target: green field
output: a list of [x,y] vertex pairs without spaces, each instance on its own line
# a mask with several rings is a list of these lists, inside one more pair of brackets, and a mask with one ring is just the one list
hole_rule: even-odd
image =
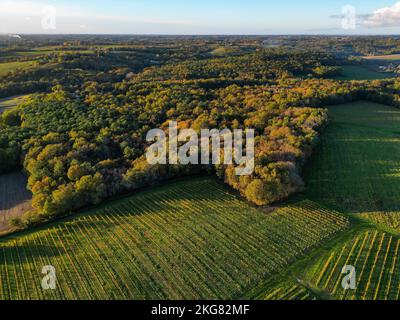
[[[39,231],[33,231],[17,236],[3,239],[0,243],[0,260],[1,276],[0,299],[193,299],[225,299],[238,298],[255,285],[281,270],[313,248],[339,231],[348,227],[348,220],[340,214],[324,209],[310,201],[301,201],[281,208],[271,214],[255,209],[228,191],[212,178],[197,178],[142,192],[127,198],[107,204],[97,209],[51,225]],[[41,289],[41,268],[46,265],[53,265],[57,271],[58,290],[48,292]]]
[[54,54],[69,53],[67,54],[76,53],[92,53],[95,51],[91,49],[73,50],[61,46],[57,46],[51,47],[45,47],[29,50],[13,51],[1,56],[0,59],[0,65],[8,63],[9,64],[22,64],[25,62],[14,61],[16,62],[3,62],[6,61],[18,60],[22,58],[32,60],[27,62],[33,63],[33,60],[50,54]]
[[6,75],[10,72],[16,71],[17,70],[21,70],[30,68],[36,65],[36,62],[34,61],[25,61],[21,62],[12,62],[0,63],[0,76],[2,76]]
[[[320,202],[331,205],[340,210],[375,223],[377,227],[372,226],[339,244],[325,256],[317,261],[310,269],[314,274],[304,276],[316,287],[337,299],[399,300],[400,296],[400,279],[398,271],[399,241],[399,217],[400,205],[398,199],[400,188],[400,111],[394,108],[367,102],[359,102],[345,105],[331,107],[330,111],[333,121],[325,136],[322,145],[309,170],[309,194]],[[343,290],[340,284],[342,278],[341,269],[345,265],[353,265],[358,273],[358,285],[356,290]]]
[[394,75],[390,73],[378,72],[363,66],[342,66],[342,75],[335,77],[335,79],[340,80],[368,80],[383,79],[393,77]]
[[332,123],[324,135],[320,150],[315,154],[307,172],[308,177],[309,195],[314,199],[338,207],[344,211],[358,213],[386,211],[400,211],[400,204],[398,200],[400,189],[400,110],[394,108],[367,102],[355,102],[355,103],[329,107]]

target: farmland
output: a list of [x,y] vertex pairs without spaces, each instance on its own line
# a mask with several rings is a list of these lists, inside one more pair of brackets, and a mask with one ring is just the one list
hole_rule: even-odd
[[312,292],[300,284],[293,281],[283,285],[280,285],[276,288],[270,291],[266,294],[258,298],[266,300],[312,300],[316,299]]
[[26,188],[26,178],[20,173],[10,173],[12,174],[0,175],[0,234],[8,231],[10,227],[8,223],[11,218],[19,217],[31,208],[31,204],[30,202],[31,196],[30,192]]
[[[248,205],[210,178],[197,178],[142,192],[127,198],[116,201],[64,221],[53,224],[39,231],[28,232],[23,235],[4,239],[0,244],[0,262],[2,278],[0,292],[0,299],[178,299],[209,298],[224,299],[239,297],[256,283],[279,271],[311,249],[337,232],[348,227],[348,221],[340,214],[324,209],[309,201],[301,201],[281,208],[271,214],[267,214]],[[40,289],[40,272],[42,267],[49,264],[56,267],[58,278],[58,290],[46,292]]]
[[20,62],[16,61],[18,62],[8,62],[0,63],[0,76],[3,76],[8,74],[9,73],[17,70],[21,70],[30,68],[36,65],[36,62],[34,61],[24,61]]
[[[352,104],[330,107],[333,122],[324,139],[321,148],[310,167],[309,176],[310,189],[308,194],[345,212],[353,213],[357,219],[365,219],[375,225],[368,226],[366,230],[336,246],[327,256],[309,268],[316,271],[311,281],[318,287],[338,299],[371,299],[387,300],[399,299],[399,281],[397,269],[398,264],[399,244],[398,232],[399,228],[399,214],[398,193],[400,189],[399,171],[400,153],[400,139],[398,134],[399,110],[385,106],[366,102],[358,102]],[[357,269],[358,285],[356,290],[344,291],[340,285],[341,278],[341,268],[345,265],[352,265]],[[312,170],[316,166],[320,167],[318,173]]]
[[372,212],[362,213],[361,216],[383,227],[387,227],[394,230],[395,233],[400,232],[400,211],[383,211],[379,212]]
[[[398,271],[399,264],[400,240],[393,236],[377,231],[370,231],[359,234],[317,262],[316,267],[312,268],[313,272],[309,277],[309,281],[313,283],[322,290],[328,293],[335,299],[358,300],[398,300],[400,297],[400,275]],[[343,278],[342,268],[347,265],[355,266],[358,285],[355,290],[343,290],[341,283]]]
[[366,102],[357,102],[350,104],[330,107],[329,111],[333,120],[325,135],[319,151],[315,155],[309,167],[308,173],[309,195],[313,198],[339,207],[343,210],[358,213],[382,211],[395,211],[399,208],[398,195],[400,188],[399,170],[400,160],[400,138],[398,134],[398,125],[400,118],[400,110],[382,105]]
[[[400,248],[398,204],[397,197],[399,188],[398,169],[400,157],[398,132],[399,110],[386,106],[362,101],[329,108],[332,121],[324,136],[320,147],[307,169],[308,190],[303,196],[342,212],[352,220],[352,229],[346,234],[340,235],[323,248],[319,248],[303,261],[296,262],[285,274],[275,279],[276,285],[266,285],[264,292],[260,289],[250,296],[265,299],[292,299],[301,300],[313,295],[319,299],[372,300],[399,300],[400,280],[398,270]],[[343,278],[342,270],[345,265],[355,266],[357,286],[356,290],[344,290],[341,285]],[[287,288],[291,288],[289,297]]]
[[342,66],[342,75],[335,77],[335,79],[340,80],[366,80],[383,79],[388,78],[393,76],[393,74],[383,72],[379,72],[371,69],[365,66]]
[[0,65],[8,63],[15,63],[16,65],[21,64],[25,62],[34,62],[34,60],[41,58],[48,55],[55,54],[61,54],[84,53],[92,53],[95,51],[91,49],[77,50],[71,50],[62,46],[58,46],[54,47],[43,47],[33,48],[30,50],[17,50],[8,52],[0,55]]

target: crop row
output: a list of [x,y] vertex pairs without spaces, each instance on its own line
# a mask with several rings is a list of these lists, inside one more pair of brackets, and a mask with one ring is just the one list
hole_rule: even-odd
[[[398,271],[399,265],[399,253],[400,241],[392,236],[378,231],[368,231],[357,236],[342,247],[331,253],[326,259],[321,261],[320,266],[314,274],[313,279],[315,285],[336,297],[341,299],[386,300],[397,300],[400,296],[400,275]],[[356,289],[343,289],[342,282],[347,273],[342,273],[344,266],[353,266],[355,269]]]
[[[250,206],[227,191],[215,181],[206,178],[176,183],[141,193],[96,209],[89,212],[52,225],[49,228],[0,242],[0,260],[1,276],[0,299],[196,299],[200,298],[217,299],[240,297],[244,292],[270,275],[283,269],[310,248],[348,226],[348,221],[342,215],[322,208],[309,201],[300,202],[282,208],[271,214],[267,214]],[[56,268],[57,290],[43,290],[41,286],[41,271],[44,265],[52,265]]]

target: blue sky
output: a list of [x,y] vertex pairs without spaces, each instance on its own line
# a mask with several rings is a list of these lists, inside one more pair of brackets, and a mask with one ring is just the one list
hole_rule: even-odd
[[[387,34],[400,33],[400,1],[374,0],[254,0],[86,0],[31,0],[0,0],[0,33],[95,33],[124,34],[321,34]],[[355,29],[342,29],[342,8],[347,5],[353,5],[357,14],[357,25]],[[44,28],[43,19],[47,20]]]

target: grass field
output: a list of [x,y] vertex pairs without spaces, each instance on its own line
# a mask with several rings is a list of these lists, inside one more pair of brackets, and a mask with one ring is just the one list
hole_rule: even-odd
[[22,103],[23,103],[26,98],[30,96],[28,95],[22,95],[20,96],[16,96],[3,99],[0,99],[0,115],[5,111],[13,108],[16,107]]
[[19,51],[11,52],[6,55],[1,57],[1,59],[7,59],[24,58],[28,58],[32,59],[37,58],[41,56],[49,54],[54,53],[54,51],[48,50],[34,50],[30,51]]
[[[107,204],[97,209],[51,225],[41,230],[3,239],[0,243],[0,256],[1,276],[0,299],[183,299],[221,299],[237,298],[256,284],[281,270],[313,248],[339,231],[348,227],[348,220],[339,214],[322,208],[310,201],[300,201],[284,207],[271,214],[255,209],[229,192],[212,178],[197,178],[142,192],[127,198]],[[58,290],[46,292],[41,289],[41,268],[46,265],[53,265],[57,271]]]
[[21,62],[10,62],[0,63],[0,76],[2,76],[6,75],[10,72],[16,71],[21,69],[21,70],[30,68],[36,65],[36,62],[34,61],[25,61]]
[[382,79],[389,78],[394,76],[393,74],[389,73],[378,72],[363,66],[342,66],[342,75],[337,77],[335,77],[335,79],[340,80],[369,80]]
[[309,191],[309,196],[316,200],[338,207],[342,210],[356,213],[377,212],[383,211],[388,212],[400,210],[400,204],[398,200],[400,189],[400,110],[394,108],[367,102],[355,102],[355,103],[329,107],[330,114],[333,120],[329,128],[324,135],[320,149],[315,155],[307,171]]
[[44,56],[51,54],[68,53],[92,53],[95,51],[90,49],[82,50],[70,50],[61,46],[48,46],[50,47],[45,47],[28,50],[16,51],[10,52],[0,57],[0,65],[8,63],[9,64],[13,63],[20,64],[25,62],[6,62],[9,61],[17,60],[22,58],[31,60],[30,63],[33,63],[33,60],[37,59]]
[[10,229],[8,222],[11,218],[21,216],[25,212],[31,208],[31,194],[26,188],[26,178],[20,173],[10,173],[12,174],[0,175],[0,234],[4,233]]

